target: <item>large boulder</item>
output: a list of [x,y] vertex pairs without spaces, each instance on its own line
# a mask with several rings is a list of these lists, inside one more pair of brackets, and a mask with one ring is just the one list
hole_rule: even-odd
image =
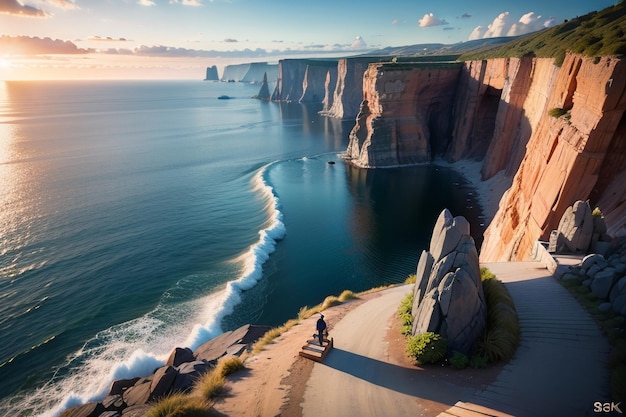
[[602,228],[604,224],[600,221],[595,221],[590,207],[588,201],[579,201],[566,209],[559,223],[558,229],[551,234],[549,251],[559,253],[586,253],[590,248],[594,234],[594,226],[599,228],[596,234],[598,239],[601,234]]
[[444,209],[435,224],[429,250],[423,252],[418,263],[412,310],[414,318],[412,335],[428,332],[436,332],[446,339],[450,350],[469,354],[475,341],[484,331],[487,314],[480,274],[478,255],[473,239],[469,234],[470,230],[468,221],[462,217],[453,217],[449,210]]
[[228,331],[205,343],[198,347],[194,352],[195,359],[214,363],[220,358],[229,354],[229,349],[235,345],[249,345],[256,341],[271,328],[268,326],[253,325],[247,324],[233,331]]

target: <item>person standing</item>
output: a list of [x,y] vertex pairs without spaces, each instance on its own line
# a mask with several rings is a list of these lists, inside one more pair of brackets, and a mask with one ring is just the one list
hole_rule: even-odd
[[324,334],[325,329],[326,331],[327,326],[325,321],[324,320],[324,315],[320,313],[320,317],[317,322],[316,329],[317,329],[320,346],[323,346]]

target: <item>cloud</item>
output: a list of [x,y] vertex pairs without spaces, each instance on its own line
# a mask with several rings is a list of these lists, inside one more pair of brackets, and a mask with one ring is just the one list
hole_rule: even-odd
[[87,38],[90,41],[95,41],[120,42],[124,42],[129,41],[125,38],[117,38],[107,37],[95,36],[91,36]]
[[360,36],[356,36],[356,37],[352,44],[351,45],[351,49],[356,50],[362,50],[367,49],[367,45],[363,38]]
[[437,18],[433,13],[428,13],[430,14],[425,14],[423,18],[418,20],[419,27],[428,27],[441,25],[445,25],[449,24],[445,20]]
[[142,6],[151,7],[156,5],[156,3],[152,0],[138,0],[137,3],[138,4]]
[[4,35],[0,37],[0,49],[8,54],[25,55],[61,54],[84,54],[91,51],[79,48],[73,43],[69,41],[64,41],[57,39],[22,36],[13,37]]
[[556,25],[556,20],[552,17],[545,19],[540,15],[536,15],[533,11],[523,15],[518,21],[515,22],[508,11],[500,14],[494,19],[492,23],[485,28],[482,26],[477,26],[469,36],[469,40],[485,38],[508,36],[517,36],[526,34]]
[[236,43],[239,41],[236,39],[231,38],[227,38],[223,40],[224,42],[229,43]]
[[181,4],[184,6],[189,6],[198,7],[203,6],[202,0],[170,0],[169,3],[172,4]]
[[473,16],[467,13],[463,13],[461,16],[461,18],[470,18]]
[[48,2],[53,5],[60,8],[74,10],[79,8],[75,3],[74,1],[66,0],[49,0]]
[[445,31],[450,31],[455,30],[455,28],[448,26],[447,26],[442,29]]
[[0,0],[0,14],[5,14],[18,16],[25,17],[49,17],[50,15],[42,10],[31,6],[23,5],[16,0]]

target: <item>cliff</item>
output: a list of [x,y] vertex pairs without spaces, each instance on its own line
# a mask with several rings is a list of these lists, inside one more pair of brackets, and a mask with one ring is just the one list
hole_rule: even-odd
[[329,71],[336,71],[337,61],[331,59],[327,60],[317,59],[286,59],[279,61],[276,85],[271,97],[271,101],[286,102],[309,102],[322,103],[325,96],[325,83]]
[[266,62],[258,62],[256,63],[251,63],[231,65],[225,66],[221,81],[242,82],[256,84],[261,84],[265,73],[270,81],[276,78],[278,71],[278,64],[270,64]]
[[[626,122],[623,117],[626,106],[626,65],[623,60],[612,57],[592,58],[575,55],[567,55],[561,67],[555,67],[551,59],[534,59],[529,91],[523,104],[524,116],[519,121],[529,123],[531,132],[522,161],[514,176],[511,187],[500,202],[499,210],[486,231],[481,254],[481,261],[523,260],[529,258],[536,240],[548,240],[550,231],[556,229],[565,210],[577,200],[589,200],[592,207],[598,206],[603,211],[610,236],[626,234],[626,189],[621,181],[626,178]],[[560,118],[554,109],[562,109]]]
[[467,159],[482,161],[482,177],[484,181],[500,174],[511,186],[503,197],[498,211],[486,232],[481,251],[481,261],[528,260],[537,239],[547,240],[551,230],[555,229],[566,208],[578,200],[589,200],[592,207],[599,206],[603,212],[611,235],[626,234],[626,188],[622,186],[626,177],[626,123],[624,119],[626,74],[624,61],[614,57],[592,58],[569,54],[559,68],[550,58],[504,58],[453,64],[434,63],[370,64],[363,77],[363,99],[345,156],[355,165],[363,167],[380,167],[425,162],[441,157],[451,162]]
[[350,142],[345,156],[354,164],[361,167],[386,167],[427,162],[431,160],[434,154],[445,148],[451,138],[451,129],[452,109],[459,79],[461,63],[417,63],[409,64],[384,63],[380,64],[370,64],[363,77],[363,99],[355,126],[350,134]]

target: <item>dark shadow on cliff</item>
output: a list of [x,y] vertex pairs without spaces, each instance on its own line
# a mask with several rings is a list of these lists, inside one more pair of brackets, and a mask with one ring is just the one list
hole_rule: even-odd
[[323,365],[378,386],[401,393],[442,403],[452,405],[459,400],[459,392],[469,388],[454,385],[445,381],[437,380],[433,374],[427,370],[408,368],[381,361],[337,348],[334,348],[325,359]]

